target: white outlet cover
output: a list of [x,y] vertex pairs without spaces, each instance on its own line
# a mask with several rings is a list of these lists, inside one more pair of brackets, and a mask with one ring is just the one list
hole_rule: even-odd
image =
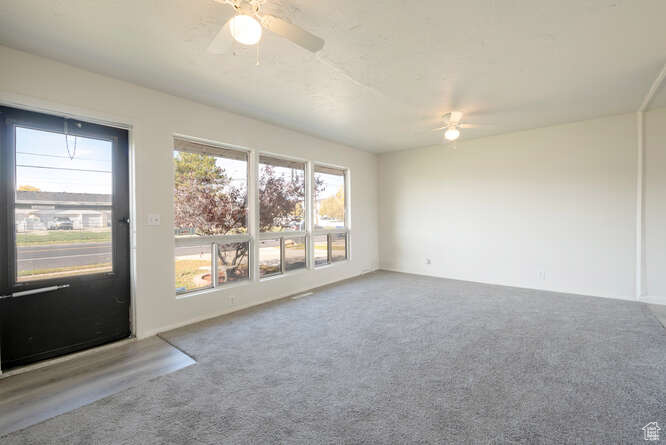
[[157,226],[159,226],[161,222],[161,218],[159,214],[149,214],[148,217],[148,225]]

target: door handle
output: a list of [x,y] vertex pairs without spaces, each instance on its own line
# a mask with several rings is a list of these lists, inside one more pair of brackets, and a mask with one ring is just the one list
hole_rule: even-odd
[[128,217],[123,217],[118,220],[119,223],[130,224],[130,218]]
[[0,296],[0,299],[14,298],[24,296],[42,293],[49,292],[61,289],[70,287],[69,283],[63,285],[59,285],[40,288],[23,291],[16,292],[6,295]]

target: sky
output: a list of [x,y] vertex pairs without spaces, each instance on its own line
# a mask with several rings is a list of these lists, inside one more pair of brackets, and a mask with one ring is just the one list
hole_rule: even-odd
[[[247,162],[243,160],[230,159],[216,156],[215,158],[215,162],[218,167],[224,170],[226,175],[230,178],[232,184],[237,187],[243,189],[247,188],[247,175],[248,171]],[[174,160],[178,155],[179,151],[175,150],[173,152]]]
[[[111,141],[69,136],[67,144],[63,133],[54,133],[20,127],[16,127],[16,187],[28,185],[36,187],[43,191],[58,192],[112,194],[112,189],[112,145]],[[76,150],[74,150],[74,142],[76,138]],[[67,148],[69,144],[69,155]]]
[[[226,175],[231,178],[231,183],[237,187],[246,187],[247,183],[247,161],[237,160],[215,156],[216,165],[224,170]],[[316,173],[317,177],[323,180],[323,186],[317,198],[322,199],[336,194],[340,188],[344,185],[344,177],[320,173]],[[295,170],[297,175],[301,176],[304,174],[303,170],[295,169],[279,166],[273,166],[273,171],[276,176],[283,176],[289,179],[291,178],[292,170]],[[259,169],[260,175],[263,168],[263,164],[260,164]],[[176,157],[178,152],[174,150],[174,157]]]
[[322,186],[319,193],[316,194],[316,199],[320,200],[335,195],[344,185],[344,176],[334,175],[323,173],[316,172],[314,177],[322,182]]
[[[58,192],[112,194],[112,142],[103,140],[69,136],[66,143],[65,134],[16,127],[16,187],[29,185],[38,188],[42,191]],[[216,157],[216,163],[223,168],[237,186],[247,185],[247,162],[245,161]],[[324,187],[316,198],[321,199],[335,194],[344,183],[344,177],[317,173],[318,178],[323,179]],[[291,177],[291,168],[275,167],[275,174]]]

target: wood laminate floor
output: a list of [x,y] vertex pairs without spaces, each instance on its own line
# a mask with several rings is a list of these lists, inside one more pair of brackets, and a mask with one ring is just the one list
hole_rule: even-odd
[[78,357],[20,374],[3,377],[0,381],[0,436],[38,423],[134,386],[144,381],[179,370],[195,363],[193,359],[157,336],[146,339],[128,343],[115,347],[92,352]]

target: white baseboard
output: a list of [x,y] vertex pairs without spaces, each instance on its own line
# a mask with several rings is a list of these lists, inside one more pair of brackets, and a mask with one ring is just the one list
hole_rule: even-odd
[[666,305],[666,296],[643,296],[639,298],[639,301],[644,303],[662,305]]
[[[661,298],[659,297],[643,297],[639,299],[632,295],[626,296],[597,295],[593,294],[583,293],[579,291],[567,289],[555,289],[543,288],[527,287],[524,285],[509,283],[490,282],[476,281],[464,278],[444,276],[440,275],[430,274],[419,271],[404,270],[399,268],[387,266],[380,266],[380,270],[437,278],[481,284],[496,286],[512,287],[522,289],[527,289],[546,292],[602,298],[636,302],[649,302],[642,299],[645,298]],[[666,304],[666,303],[663,303],[649,301],[653,304]]]
[[243,305],[239,305],[228,308],[213,314],[207,314],[203,316],[190,319],[143,332],[138,339],[142,339],[175,329],[201,322],[243,310],[289,297],[309,292],[320,287],[325,286],[350,279],[376,271],[379,267],[373,266],[358,273],[354,274],[342,279],[337,279],[324,282],[314,288],[306,289],[295,292],[291,292],[284,295],[280,295],[262,300],[253,302]]
[[282,298],[283,297],[278,297],[251,303],[244,305],[234,306],[215,313],[193,318],[183,321],[163,326],[159,328],[150,330],[142,333],[139,339],[143,339],[186,326],[222,316],[225,315],[263,304]]

